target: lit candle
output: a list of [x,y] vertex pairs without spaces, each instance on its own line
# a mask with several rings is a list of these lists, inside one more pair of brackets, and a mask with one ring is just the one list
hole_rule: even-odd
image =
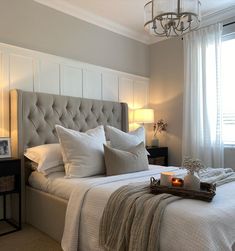
[[172,177],[174,177],[175,173],[173,172],[162,172],[161,174],[160,185],[163,186],[170,186],[172,181]]
[[172,178],[172,186],[175,187],[183,187],[183,179],[177,178]]

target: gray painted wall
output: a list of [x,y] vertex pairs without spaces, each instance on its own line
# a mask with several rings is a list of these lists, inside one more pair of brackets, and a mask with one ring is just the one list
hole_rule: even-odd
[[149,46],[142,43],[117,34],[60,12],[37,3],[32,0],[0,0],[0,42],[40,51],[81,61],[110,68],[117,70],[144,76],[149,76],[150,63],[149,60]]
[[151,45],[150,50],[150,63],[151,67],[150,74],[150,106],[155,109],[155,120],[164,119],[168,124],[167,133],[160,135],[160,145],[169,147],[169,164],[179,166],[181,163],[182,128],[183,106],[183,40],[176,38],[178,39],[170,39]]

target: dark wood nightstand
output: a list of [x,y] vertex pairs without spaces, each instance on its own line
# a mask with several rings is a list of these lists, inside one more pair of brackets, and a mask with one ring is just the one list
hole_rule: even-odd
[[148,156],[149,162],[149,164],[153,164],[158,165],[168,166],[168,147],[157,147],[147,146],[146,148],[150,155]]
[[[0,236],[17,231],[21,229],[21,161],[20,159],[10,158],[3,158],[5,159],[0,159],[0,197],[3,197],[3,200],[1,204],[0,204],[3,208],[3,214],[1,219],[0,220]],[[12,205],[13,199],[17,199],[17,198],[13,198],[13,194],[18,194],[18,203],[14,203],[14,207],[16,205],[17,208],[12,207],[13,211],[18,208],[18,222],[16,222],[17,220],[11,218],[10,219],[7,211],[8,209],[8,196]],[[10,213],[13,214],[13,212]]]

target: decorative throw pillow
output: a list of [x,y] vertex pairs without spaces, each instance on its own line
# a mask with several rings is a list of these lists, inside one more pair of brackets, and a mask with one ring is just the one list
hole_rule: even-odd
[[30,160],[36,163],[37,165],[36,170],[43,173],[47,173],[47,170],[56,167],[60,166],[60,170],[64,172],[63,162],[63,158],[62,156],[60,144],[44,144],[46,145],[42,145],[30,148],[27,149],[24,155]]
[[[121,150],[128,150],[132,147],[136,146],[142,142],[145,144],[145,131],[144,127],[140,127],[133,131],[126,133],[116,128],[110,126],[106,126],[106,131],[109,138],[111,147]],[[149,154],[146,149],[144,153]]]
[[141,171],[148,170],[148,160],[145,149],[144,143],[143,142],[138,145],[129,149],[129,151],[125,151],[109,147],[110,146],[104,145],[104,151],[106,170],[106,174],[107,176],[123,174],[128,173]]
[[63,158],[65,166],[66,177],[86,177],[105,173],[104,156],[103,144],[106,143],[104,130],[103,126],[99,126],[84,133],[82,132],[76,131],[62,127],[63,126],[56,125],[56,130],[58,135],[62,150]]

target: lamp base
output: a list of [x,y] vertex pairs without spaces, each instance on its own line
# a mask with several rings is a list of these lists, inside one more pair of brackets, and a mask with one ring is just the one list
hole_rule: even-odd
[[159,139],[157,138],[153,138],[151,141],[151,146],[159,147]]

